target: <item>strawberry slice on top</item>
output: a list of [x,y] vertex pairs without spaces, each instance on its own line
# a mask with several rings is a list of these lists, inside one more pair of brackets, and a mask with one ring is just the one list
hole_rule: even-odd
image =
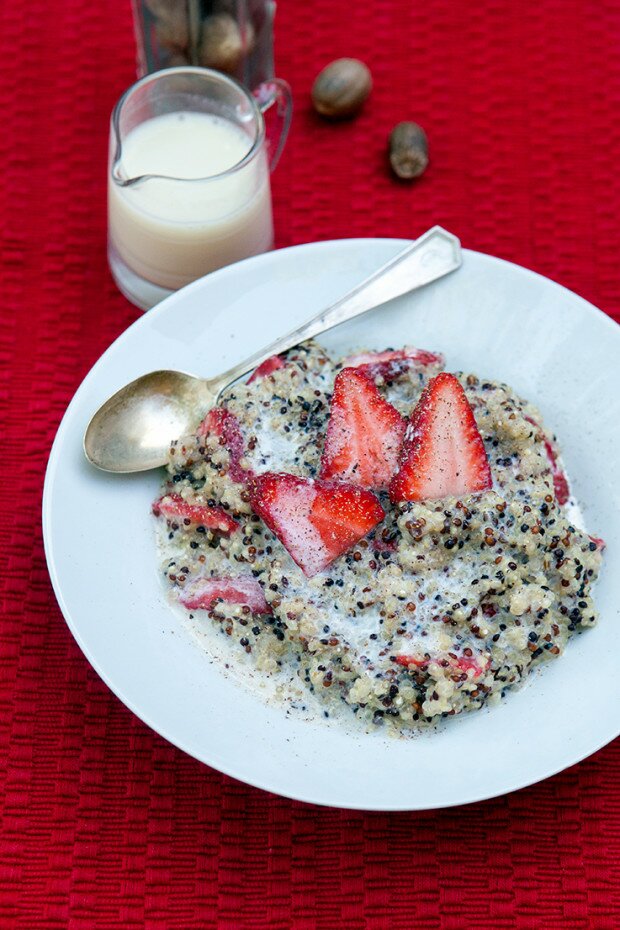
[[385,512],[372,493],[356,486],[339,482],[307,479],[283,473],[265,473],[254,478],[250,491],[252,508],[278,538],[307,577],[315,575],[359,541],[384,518]]
[[473,674],[472,678],[477,678],[483,675],[491,665],[491,657],[481,653],[475,654],[469,649],[469,655],[465,654],[457,655],[449,653],[434,656],[430,654],[419,655],[399,654],[393,657],[393,661],[402,666],[426,671],[431,662],[435,662],[445,668],[450,668],[454,671],[467,674],[470,670]]
[[542,436],[546,455],[550,464],[552,475],[555,495],[557,500],[560,505],[564,505],[568,502],[570,495],[570,491],[568,481],[566,475],[559,464],[557,455],[551,442],[538,422],[529,416],[525,416],[526,420],[537,428]]
[[327,431],[321,465],[321,479],[337,478],[365,488],[382,488],[387,486],[396,469],[406,426],[405,421],[398,411],[382,397],[374,383],[363,371],[353,368],[345,368],[338,375],[335,382]]
[[273,355],[268,358],[254,370],[247,383],[252,383],[271,374],[275,371],[285,367],[285,362],[280,355]]
[[201,525],[209,529],[217,530],[227,534],[234,532],[239,528],[239,524],[220,506],[209,506],[205,504],[188,502],[178,493],[168,493],[161,497],[152,504],[152,512],[156,517],[163,516],[170,521],[175,521],[179,524],[188,526],[194,524]]
[[228,451],[230,460],[228,471],[230,477],[234,482],[244,484],[254,475],[251,470],[243,468],[240,463],[245,454],[245,443],[239,422],[236,416],[224,407],[215,407],[209,411],[199,426],[197,432],[199,436],[215,435],[221,444]]
[[484,446],[472,410],[462,387],[454,375],[442,372],[430,381],[413,412],[405,434],[400,467],[390,485],[390,496],[393,502],[432,500],[481,492],[492,487],[492,476]]
[[249,607],[252,612],[258,614],[270,613],[270,608],[265,599],[262,587],[253,576],[239,576],[237,577],[212,577],[199,579],[187,589],[181,592],[179,599],[183,606],[190,610],[204,609],[209,610],[218,599],[229,604],[236,604]]

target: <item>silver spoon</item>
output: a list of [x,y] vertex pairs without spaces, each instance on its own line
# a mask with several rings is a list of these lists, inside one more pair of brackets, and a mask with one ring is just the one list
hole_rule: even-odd
[[121,389],[105,402],[91,419],[84,436],[84,452],[89,461],[102,470],[120,473],[138,472],[165,465],[171,441],[189,433],[196,426],[197,414],[205,415],[227,387],[271,356],[282,353],[307,340],[389,301],[436,280],[459,268],[462,262],[459,239],[436,225],[402,252],[326,310],[219,376],[203,379],[173,370],[155,371],[140,377]]

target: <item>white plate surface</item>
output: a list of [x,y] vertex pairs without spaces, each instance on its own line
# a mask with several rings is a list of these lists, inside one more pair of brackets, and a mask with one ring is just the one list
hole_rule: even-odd
[[177,368],[208,376],[218,373],[337,298],[404,247],[403,241],[364,239],[317,243],[267,254],[230,267],[190,285],[142,317],[113,344],[87,376],[66,412],[51,452],[44,493],[44,536],[51,579],[66,621],[88,660],[117,696],[150,727],[194,757],[240,780],[290,797],[335,806],[366,809],[426,809],[461,804],[499,795],[542,779],[588,756],[620,733],[620,617],[620,504],[620,328],[594,307],[558,285],[527,270],[479,253],[465,252],[463,269],[446,279],[338,329],[321,340],[338,354],[362,346],[380,348],[410,344],[445,352],[448,370],[467,370],[506,382],[540,407],[547,425],[558,433],[574,490],[584,509],[588,531],[607,540],[605,563],[595,595],[601,615],[598,627],[573,640],[562,659],[547,666],[520,691],[512,693],[496,708],[454,718],[438,731],[405,741],[291,717],[225,676],[180,628],[158,581],[150,505],[160,483],[161,473],[118,478],[97,472],[82,458],[81,439],[90,415],[111,393],[142,373],[159,368]]

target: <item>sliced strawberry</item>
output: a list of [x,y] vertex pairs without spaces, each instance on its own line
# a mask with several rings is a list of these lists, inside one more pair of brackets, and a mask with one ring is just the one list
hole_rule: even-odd
[[430,657],[400,654],[393,657],[393,660],[398,664],[407,668],[412,667],[418,668],[426,670],[431,661]]
[[285,367],[285,361],[278,355],[274,355],[265,360],[263,363],[256,368],[248,380],[248,384],[260,379],[270,374],[279,369]]
[[198,428],[197,433],[204,436],[211,434],[218,437],[221,444],[227,449],[230,459],[228,474],[234,482],[244,484],[254,476],[252,470],[241,468],[240,461],[245,456],[245,444],[239,423],[235,415],[223,407],[215,407],[210,410]]
[[218,506],[210,507],[206,505],[189,503],[176,493],[172,493],[163,496],[154,502],[152,506],[152,512],[157,517],[162,515],[168,519],[185,525],[196,524],[201,525],[209,529],[218,530],[223,533],[230,533],[236,531],[240,525],[222,508]]
[[561,470],[553,471],[553,478],[554,490],[557,500],[560,505],[567,503],[570,493],[568,482],[566,476]]
[[390,495],[393,502],[408,500],[425,500],[476,493],[492,487],[492,476],[483,443],[474,416],[463,389],[454,375],[442,372],[430,381],[414,410],[406,431],[399,470],[390,484]]
[[405,421],[395,408],[384,399],[371,379],[359,369],[345,368],[338,375],[335,382],[327,431],[321,466],[321,478],[337,478],[367,488],[379,488],[386,487],[397,468],[399,455],[406,426]]
[[487,671],[491,663],[490,656],[476,655],[469,656],[465,655],[460,655],[457,660],[455,667],[464,672],[473,670],[475,678],[479,677]]
[[445,668],[449,667],[456,671],[465,672],[473,671],[473,677],[478,678],[486,672],[490,665],[491,661],[490,657],[480,654],[476,654],[455,656],[450,654],[443,654],[436,656],[426,656],[399,654],[393,657],[396,663],[405,667],[414,667],[425,671],[433,661]]
[[397,551],[397,544],[396,539],[389,539],[384,540],[380,534],[377,534],[368,541],[373,552],[380,552],[393,553]]
[[544,445],[547,456],[551,466],[555,494],[557,500],[560,505],[566,504],[570,496],[568,481],[565,474],[558,464],[558,459],[554,449],[550,441],[544,436]]
[[594,544],[599,552],[603,552],[606,547],[606,542],[602,538],[590,535],[589,538],[592,544]]
[[550,464],[553,480],[555,495],[557,500],[560,505],[566,504],[570,495],[568,480],[565,474],[558,464],[558,458],[552,445],[539,423],[527,415],[525,419],[539,430],[542,436],[546,454]]
[[249,607],[253,613],[259,614],[272,612],[265,599],[263,590],[257,580],[250,576],[235,577],[203,578],[194,583],[189,589],[182,591],[179,597],[180,602],[189,610],[210,609],[216,600],[220,599],[227,603],[245,605]]
[[317,492],[312,507],[310,517],[312,524],[316,528],[329,551],[334,553],[334,558],[344,552],[368,534],[386,515],[374,495],[350,485],[339,482],[316,482],[315,487]]
[[308,577],[315,575],[362,538],[384,518],[384,511],[372,493],[355,486],[337,482],[306,479],[287,474],[266,473],[256,477],[251,486],[251,502],[255,511],[283,544],[293,559]]
[[445,360],[443,355],[411,347],[405,347],[399,350],[389,350],[381,352],[359,354],[345,359],[344,366],[355,368],[362,371],[374,380],[381,378],[386,381],[391,381],[396,379],[409,371],[423,371],[428,368],[437,366],[443,367]]

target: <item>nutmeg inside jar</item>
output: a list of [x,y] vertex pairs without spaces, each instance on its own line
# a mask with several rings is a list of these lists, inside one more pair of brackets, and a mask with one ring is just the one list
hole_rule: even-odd
[[251,89],[274,76],[273,55],[273,22],[276,4],[270,0],[132,0],[138,52],[139,74],[144,75],[164,68],[191,65],[218,70],[232,76]]

